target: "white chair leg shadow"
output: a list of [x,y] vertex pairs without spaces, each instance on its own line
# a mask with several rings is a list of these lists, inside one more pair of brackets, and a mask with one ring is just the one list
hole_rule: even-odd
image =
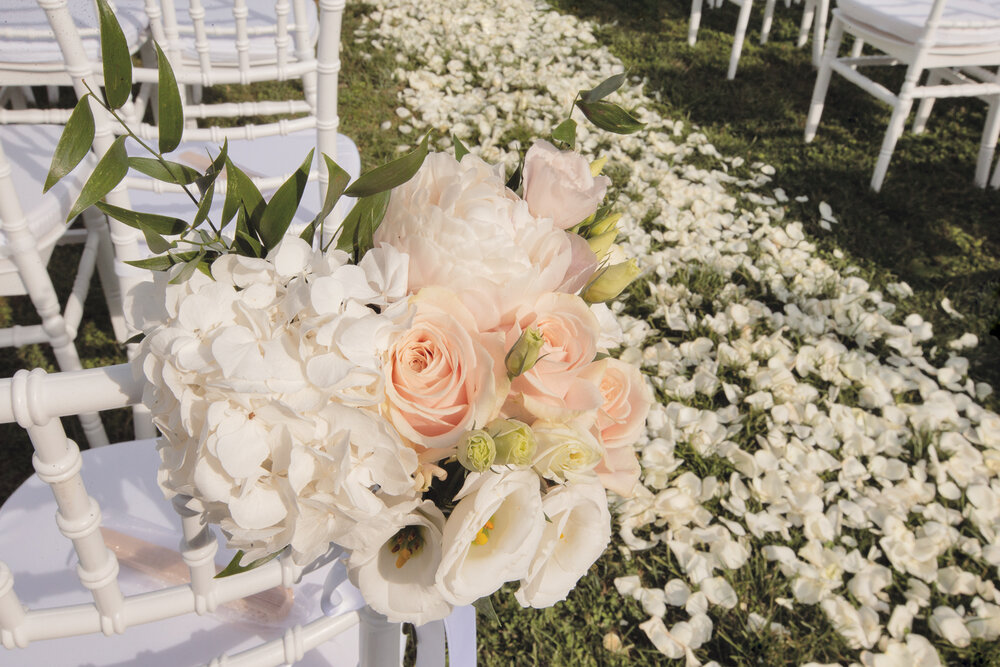
[[[272,666],[276,665],[398,667],[403,655],[401,628],[365,606],[359,591],[348,582],[342,561],[332,558],[302,569],[282,557],[253,570],[222,579],[213,578],[218,568],[233,557],[188,498],[166,501],[155,480],[160,460],[152,441],[132,441],[81,452],[62,430],[59,417],[83,412],[124,407],[139,400],[143,388],[126,365],[47,375],[42,370],[21,371],[12,379],[0,380],[0,423],[16,421],[28,430],[35,450],[35,473],[0,507],[0,662],[6,667],[78,666],[83,667]],[[447,620],[418,628],[417,660],[420,667],[443,666],[475,666],[475,610],[459,607]]]

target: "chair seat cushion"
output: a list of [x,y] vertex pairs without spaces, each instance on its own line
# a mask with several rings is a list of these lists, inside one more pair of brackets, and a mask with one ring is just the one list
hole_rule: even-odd
[[[210,61],[217,66],[234,66],[238,64],[238,56],[235,43],[235,23],[232,0],[204,0],[205,23],[208,34],[207,42]],[[249,34],[248,53],[251,63],[274,62],[276,53],[275,36],[276,16],[274,0],[247,0],[247,23]],[[181,33],[181,42],[184,58],[194,61],[198,60],[193,29],[187,1],[176,2],[176,17]],[[315,45],[318,35],[318,16],[311,2],[306,4],[306,16],[310,45]],[[294,60],[295,42],[293,27],[296,17],[291,10],[287,16],[289,35],[289,54]]]
[[[305,575],[296,588],[293,610],[283,621],[272,624],[233,621],[218,613],[200,616],[192,614],[128,628],[124,634],[108,637],[97,634],[34,642],[25,649],[4,650],[1,646],[3,665],[18,666],[64,665],[169,667],[203,664],[224,652],[233,653],[282,636],[287,628],[319,617],[319,600],[328,567]],[[58,605],[91,603],[92,599],[76,577],[72,544],[58,532],[55,521],[56,505],[50,488],[33,475],[0,507],[0,559],[12,569],[15,589],[23,604],[32,609]],[[89,494],[97,500],[102,510],[102,525],[162,547],[176,549],[180,532],[178,517],[156,483],[159,458],[152,439],[118,444],[83,452],[82,474]],[[358,630],[348,630],[305,655],[301,667],[358,664]],[[165,586],[122,565],[120,575],[122,590],[128,596]],[[336,590],[345,600],[344,608],[360,608],[364,603],[358,591],[347,581]],[[234,555],[221,544],[216,562],[224,566]]]
[[[913,43],[917,42],[924,32],[927,19],[933,4],[932,0],[838,0],[838,7],[845,17],[858,21],[897,38],[901,41]],[[990,45],[1000,49],[1000,26],[961,28],[944,25],[936,30],[934,41],[935,46],[953,47]],[[967,22],[1000,21],[1000,3],[993,0],[947,0],[941,21],[943,25],[952,22]]]
[[[63,55],[51,31],[46,15],[36,0],[3,0],[3,7],[0,11],[0,63],[63,63]],[[86,54],[91,61],[100,61],[97,14],[95,3],[91,0],[69,0],[68,6],[75,23],[81,33]],[[148,23],[143,6],[143,0],[118,0],[114,3],[116,15],[124,33],[130,52],[135,53],[143,41]]]

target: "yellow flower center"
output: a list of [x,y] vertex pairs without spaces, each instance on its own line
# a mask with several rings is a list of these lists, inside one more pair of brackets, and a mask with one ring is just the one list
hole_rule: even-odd
[[477,534],[473,540],[473,544],[478,545],[484,545],[488,543],[490,535],[490,533],[495,527],[492,521],[494,517],[491,517],[484,525]]

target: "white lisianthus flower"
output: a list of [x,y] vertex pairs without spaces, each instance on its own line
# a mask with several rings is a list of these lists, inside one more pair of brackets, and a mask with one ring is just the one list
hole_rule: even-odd
[[442,531],[445,524],[445,517],[432,501],[424,501],[417,509],[403,516],[399,525],[385,527],[379,531],[379,536],[351,553],[348,568],[349,577],[361,592],[367,604],[393,622],[409,622],[419,625],[444,618],[453,608],[444,598],[434,580],[441,561]]
[[441,563],[436,576],[436,582],[446,600],[457,606],[469,604],[496,591],[503,583],[524,578],[535,555],[545,526],[539,478],[533,471],[520,469],[470,475],[470,480],[460,494],[461,498],[444,526]]
[[600,483],[580,482],[555,487],[543,496],[542,509],[548,520],[537,551],[528,572],[515,596],[522,606],[540,608],[550,606],[564,599],[590,567],[605,550],[611,538],[611,518],[608,510],[606,493]]
[[604,448],[596,437],[577,423],[564,423],[537,421],[532,426],[537,445],[533,468],[543,477],[561,483],[582,477],[588,477],[604,455]]

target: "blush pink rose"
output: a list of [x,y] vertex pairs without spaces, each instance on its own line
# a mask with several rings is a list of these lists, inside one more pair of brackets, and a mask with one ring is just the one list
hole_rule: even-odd
[[599,385],[603,400],[602,407],[598,410],[595,427],[605,447],[605,456],[595,469],[604,487],[624,497],[630,497],[640,474],[640,468],[633,446],[643,429],[652,401],[651,392],[641,373],[635,366],[613,358],[604,359],[605,369]]
[[524,197],[533,216],[551,218],[556,226],[562,229],[569,229],[582,221],[595,212],[604,198],[610,179],[604,176],[592,176],[589,163],[584,157],[573,151],[561,151],[547,141],[537,140],[527,152],[524,165]]
[[388,353],[385,368],[387,413],[393,425],[421,454],[431,454],[436,459],[449,454],[462,434],[497,417],[509,385],[503,365],[503,342],[501,333],[478,334],[475,319],[451,290],[440,288],[424,288],[411,300],[416,310],[412,326],[395,340]]
[[539,419],[556,420],[571,419],[600,407],[603,401],[599,388],[603,367],[594,363],[601,329],[597,319],[584,300],[575,295],[559,292],[543,294],[532,306],[520,309],[515,325],[507,332],[506,349],[510,348],[525,329],[532,327],[539,329],[544,340],[538,362],[527,372],[513,379],[511,386],[513,396],[505,409],[511,416],[532,416]]

